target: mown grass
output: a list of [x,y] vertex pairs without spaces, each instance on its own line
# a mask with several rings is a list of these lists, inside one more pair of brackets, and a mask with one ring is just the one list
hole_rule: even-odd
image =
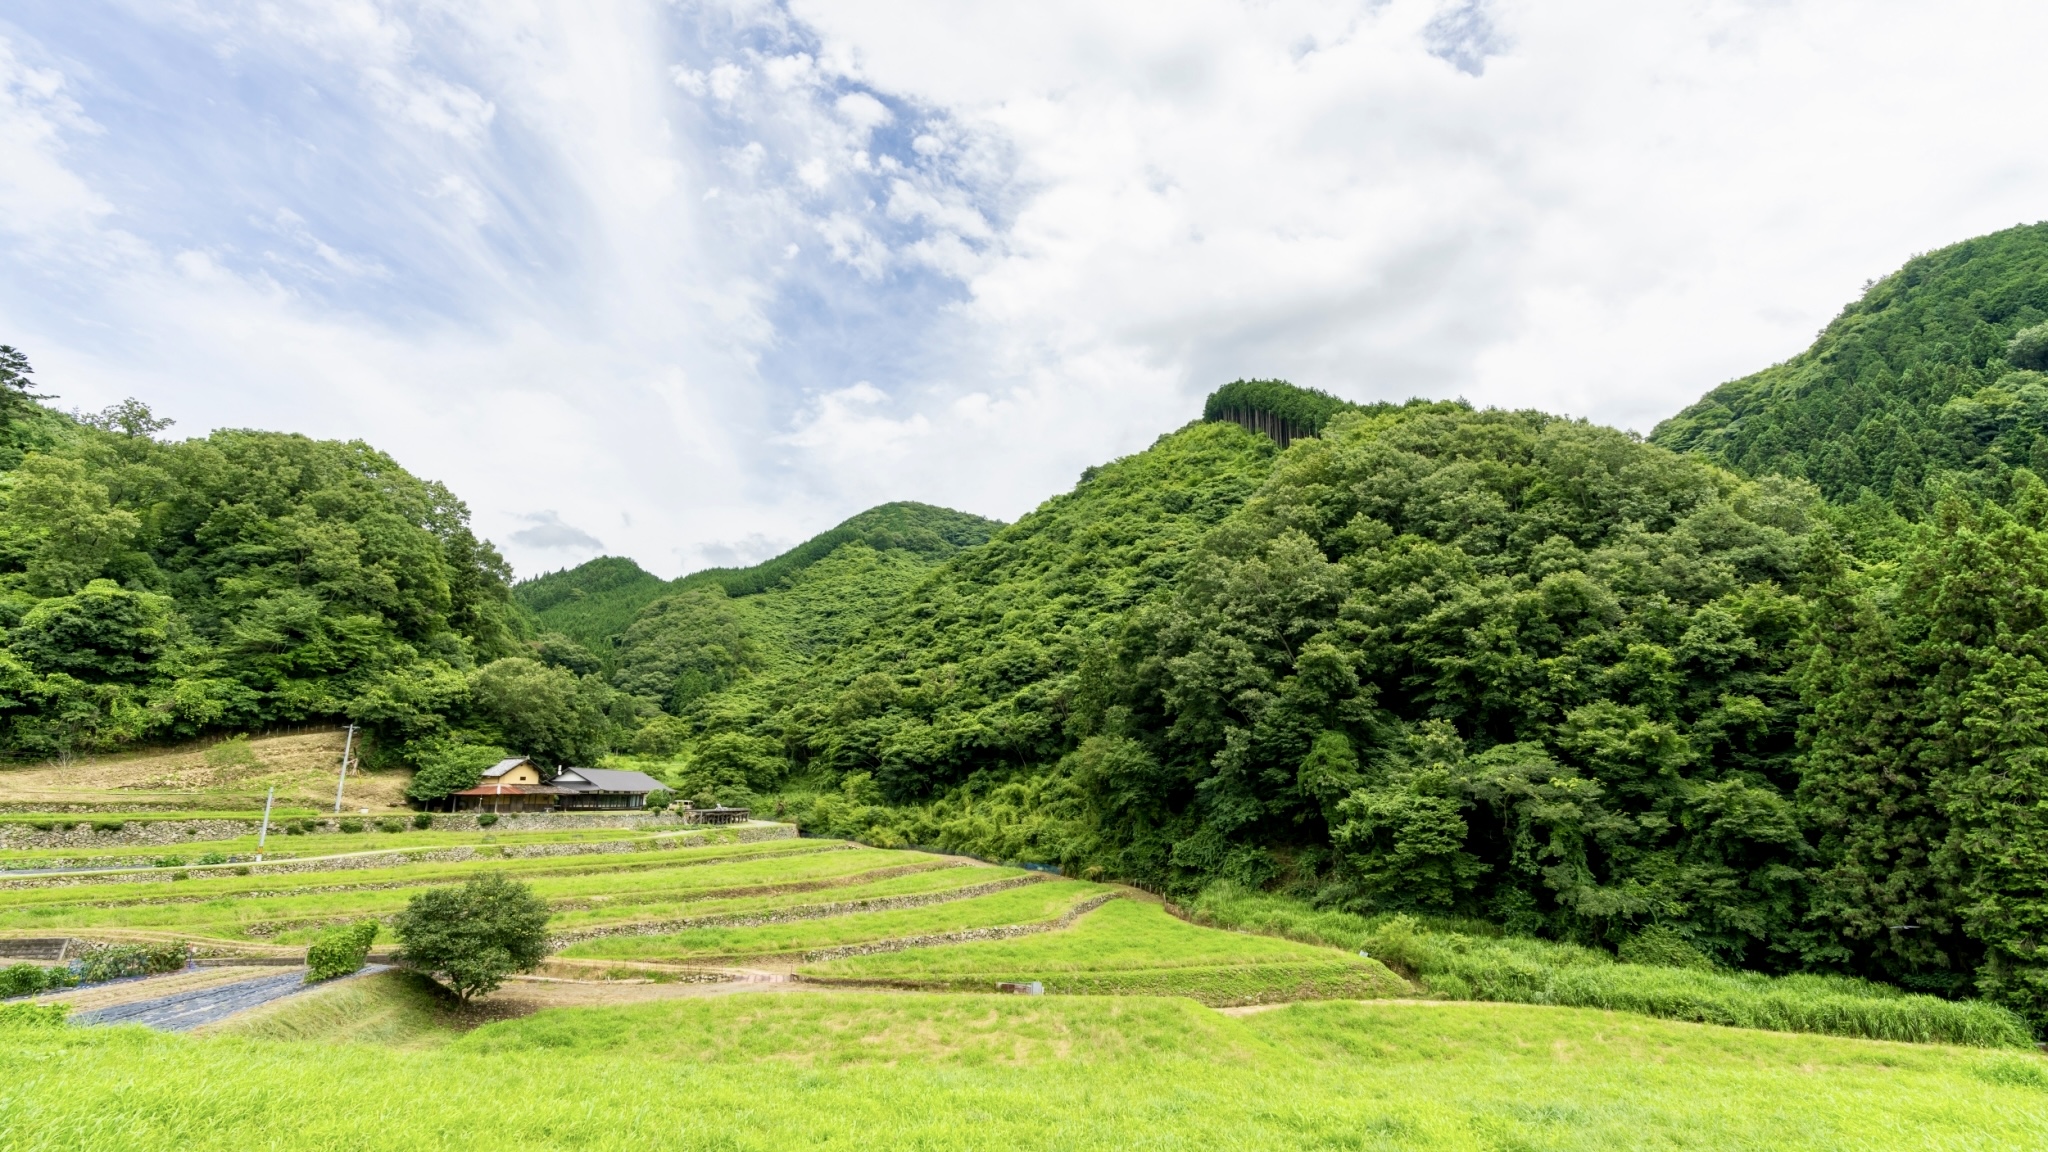
[[1640,1150],[2033,1149],[2048,1146],[2048,1073],[2037,1056],[1705,1027],[1599,1011],[1503,1005],[1322,1002],[1229,1019],[1181,1000],[1044,997],[748,994],[605,1009],[558,1010],[486,1027],[429,1051],[343,1043],[162,1035],[136,1029],[12,1028],[0,1040],[0,1149],[449,1149],[1063,1149],[1446,1149]]
[[2034,1041],[2026,1024],[2008,1010],[1980,1001],[1949,1001],[1845,976],[1803,975],[1772,977],[1755,973],[1692,970],[1621,963],[1601,950],[1520,937],[1492,936],[1432,929],[1411,916],[1363,917],[1339,911],[1319,910],[1294,900],[1220,884],[1205,892],[1192,909],[1196,918],[1219,926],[1370,954],[1409,974],[1437,997],[1603,1008],[1704,1023],[1904,1041],[2000,1047],[2028,1047]]
[[906,909],[851,913],[827,918],[761,926],[694,928],[663,935],[610,937],[573,944],[560,953],[563,957],[652,961],[679,961],[708,958],[778,955],[884,940],[1055,920],[1077,903],[1104,890],[1098,885],[1070,880],[1042,882],[961,900]]
[[940,988],[987,989],[997,982],[1041,982],[1048,993],[1186,996],[1208,1004],[1241,1004],[1293,999],[1399,996],[1410,992],[1409,986],[1378,962],[1274,938],[1227,932],[1185,923],[1151,903],[1119,898],[1087,914],[1066,929],[1007,940],[981,941],[824,961],[801,967],[800,974],[815,978],[885,981]]
[[[746,918],[814,907],[896,897],[936,895],[955,890],[1024,876],[1024,870],[991,866],[950,866],[862,881],[856,873],[812,880],[835,880],[833,886],[773,894],[715,897],[698,894],[684,900],[669,901],[657,893],[633,894],[632,922],[658,922],[671,914],[675,918]],[[625,906],[609,901],[600,907],[559,913],[550,926],[559,933],[591,924],[602,925],[619,921]],[[778,883],[794,885],[798,881],[785,880]],[[859,882],[837,883],[841,879]]]
[[[115,928],[177,932],[208,939],[289,942],[334,919],[393,913],[427,887],[459,882],[480,871],[495,871],[530,883],[545,900],[587,904],[564,922],[660,918],[704,894],[728,888],[832,879],[933,858],[873,849],[842,849],[828,843],[783,841],[616,854],[424,863],[383,868],[273,874],[193,873],[189,879],[110,884],[54,884],[0,889],[0,930],[69,931]],[[252,936],[252,926],[292,926],[270,935]]]

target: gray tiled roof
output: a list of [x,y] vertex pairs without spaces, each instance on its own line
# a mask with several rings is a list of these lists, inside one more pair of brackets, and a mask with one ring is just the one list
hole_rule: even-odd
[[596,769],[576,767],[563,769],[554,782],[556,787],[584,791],[647,793],[669,787],[649,775],[635,771]]

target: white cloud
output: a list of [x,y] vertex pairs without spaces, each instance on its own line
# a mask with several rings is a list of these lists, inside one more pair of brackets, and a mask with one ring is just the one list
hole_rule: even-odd
[[564,521],[556,511],[551,509],[519,516],[528,525],[511,533],[510,541],[531,549],[544,552],[565,551],[577,553],[579,560],[597,554],[603,549],[603,542],[591,534]]
[[1645,430],[1716,382],[1793,354],[1860,285],[1918,251],[2048,213],[2048,157],[2028,146],[2048,84],[2032,59],[2048,10],[1970,1],[1932,7],[1895,0],[1583,0],[1293,0],[961,5],[925,0],[389,2],[231,1],[204,8],[133,5],[103,26],[145,29],[125,53],[184,37],[197,48],[159,88],[54,17],[0,45],[0,342],[24,345],[65,403],[90,409],[132,394],[179,418],[181,432],[233,423],[369,439],[461,493],[523,572],[560,565],[603,543],[659,571],[754,560],[882,500],[915,498],[1010,518],[1070,483],[1083,466],[1136,448],[1195,414],[1202,393],[1236,376],[1280,376],[1361,399],[1429,394],[1573,412]]

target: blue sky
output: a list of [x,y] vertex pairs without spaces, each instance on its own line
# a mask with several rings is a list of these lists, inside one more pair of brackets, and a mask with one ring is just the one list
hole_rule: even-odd
[[1863,283],[1917,251],[2046,214],[2048,161],[2024,146],[2047,88],[2028,54],[2045,16],[2022,4],[1764,2],[1535,4],[1501,0],[983,5],[896,0],[151,3],[10,0],[0,18],[0,340],[24,348],[61,404],[93,409],[134,394],[177,421],[176,435],[246,425],[371,440],[420,474],[450,482],[522,573],[623,553],[664,574],[761,558],[883,499],[922,499],[1008,519],[1195,414],[1203,393],[1236,376],[1282,376],[1360,399],[1433,395],[1570,412],[1645,430],[1716,382],[1790,355]]

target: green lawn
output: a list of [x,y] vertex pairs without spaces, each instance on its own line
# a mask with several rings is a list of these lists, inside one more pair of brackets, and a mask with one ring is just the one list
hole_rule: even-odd
[[1155,904],[1119,898],[1091,912],[1063,930],[1006,940],[972,942],[823,961],[799,969],[807,977],[898,982],[955,989],[986,989],[998,982],[1040,982],[1053,993],[1179,995],[1214,1004],[1262,1003],[1285,999],[1369,998],[1412,994],[1411,988],[1377,961],[1275,938],[1222,931],[1177,920]]
[[1055,919],[1079,902],[1107,890],[1083,881],[1064,880],[1043,882],[962,900],[907,909],[853,913],[827,918],[753,927],[707,927],[654,936],[615,936],[573,944],[561,953],[564,957],[652,961],[682,961],[708,958],[776,955],[875,941],[991,927],[1028,924]]
[[651,1149],[1174,1150],[1185,1149],[1644,1150],[2029,1149],[2048,1147],[2048,1063],[2033,1055],[1734,1030],[1589,1010],[1494,1004],[1310,1003],[1233,1019],[1180,999],[847,994],[741,995],[606,1009],[557,1010],[455,1036],[432,1010],[403,1009],[355,1037],[392,1039],[397,1047],[360,1044],[309,1019],[274,1032],[303,1040],[170,1036],[133,1029],[20,1028],[0,1037],[0,1149],[525,1149]]

